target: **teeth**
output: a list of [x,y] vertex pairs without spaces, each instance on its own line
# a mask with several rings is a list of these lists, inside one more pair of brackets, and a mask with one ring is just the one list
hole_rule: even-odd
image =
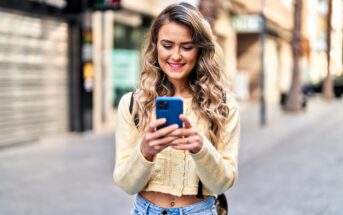
[[182,67],[182,64],[175,64],[169,63],[170,66],[174,68],[178,68]]

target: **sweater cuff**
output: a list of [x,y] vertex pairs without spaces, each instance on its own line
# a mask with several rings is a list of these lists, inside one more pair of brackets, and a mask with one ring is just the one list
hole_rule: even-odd
[[[207,148],[213,146],[212,145],[205,136],[202,135],[203,140],[203,144],[202,147],[199,152],[192,154],[194,153],[190,153],[194,160],[200,160],[206,156],[207,154],[208,156],[209,149]],[[209,146],[210,144],[211,146]]]
[[139,161],[143,166],[148,167],[149,167],[155,163],[154,161],[150,161],[146,159],[143,155],[141,151],[141,140],[138,145],[137,143],[136,151],[138,158]]

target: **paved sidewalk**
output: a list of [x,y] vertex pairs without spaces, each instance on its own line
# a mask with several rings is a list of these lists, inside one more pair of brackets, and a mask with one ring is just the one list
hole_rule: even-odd
[[88,133],[81,135],[69,135],[58,138],[44,140],[38,144],[30,145],[7,149],[0,151],[0,215],[101,215],[128,214],[131,207],[133,197],[126,194],[114,185],[112,178],[115,156],[114,134],[97,135]]
[[[343,142],[342,138],[343,116],[343,100],[336,100],[330,103],[315,98],[311,100],[305,113],[285,114],[277,106],[267,107],[267,124],[264,128],[259,126],[259,105],[241,104],[242,134],[239,162],[239,179],[233,188],[227,192],[229,197],[231,214],[236,215],[254,214],[259,215],[316,215],[343,214],[343,171]],[[128,214],[132,206],[133,196],[128,195],[115,186],[112,177],[115,155],[114,133],[100,135],[86,133],[81,135],[73,134],[51,139],[46,139],[36,144],[0,150],[0,214],[9,215],[85,215]]]
[[254,214],[259,215],[336,215],[343,214],[343,135],[342,131],[343,125],[343,99],[328,103],[315,97],[309,102],[306,112],[295,114],[284,113],[275,107],[270,107],[268,123],[264,128],[248,119],[252,119],[256,113],[242,109],[242,137],[240,153],[239,174],[239,179],[236,185],[227,193],[230,199],[231,214],[236,215]]

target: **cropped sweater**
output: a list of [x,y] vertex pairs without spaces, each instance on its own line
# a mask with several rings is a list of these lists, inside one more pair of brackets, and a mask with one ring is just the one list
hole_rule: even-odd
[[[176,196],[189,195],[196,195],[200,179],[203,185],[203,194],[215,196],[225,191],[232,186],[237,176],[237,161],[240,130],[239,110],[237,102],[231,94],[227,93],[226,100],[229,107],[229,114],[227,122],[225,126],[226,132],[222,139],[215,148],[206,135],[207,126],[205,126],[205,121],[198,117],[194,111],[189,111],[187,116],[192,125],[196,127],[203,137],[203,145],[201,149],[198,153],[193,154],[187,151],[173,149],[169,147],[157,154],[152,162],[145,159],[140,151],[140,145],[143,137],[138,130],[129,109],[131,92],[121,98],[118,109],[116,122],[116,159],[114,172],[113,176],[116,184],[129,194],[133,194],[143,191],[153,191],[171,194]],[[184,99],[184,108],[191,107],[191,99]],[[151,119],[155,118],[155,110],[151,110]]]

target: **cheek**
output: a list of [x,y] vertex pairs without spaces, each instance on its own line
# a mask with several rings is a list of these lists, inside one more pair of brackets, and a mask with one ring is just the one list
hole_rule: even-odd
[[189,53],[189,55],[187,57],[188,61],[192,63],[196,63],[197,59],[197,52],[192,52],[194,53]]
[[158,59],[161,60],[166,60],[168,57],[168,52],[167,51],[162,49],[158,49],[157,51]]

